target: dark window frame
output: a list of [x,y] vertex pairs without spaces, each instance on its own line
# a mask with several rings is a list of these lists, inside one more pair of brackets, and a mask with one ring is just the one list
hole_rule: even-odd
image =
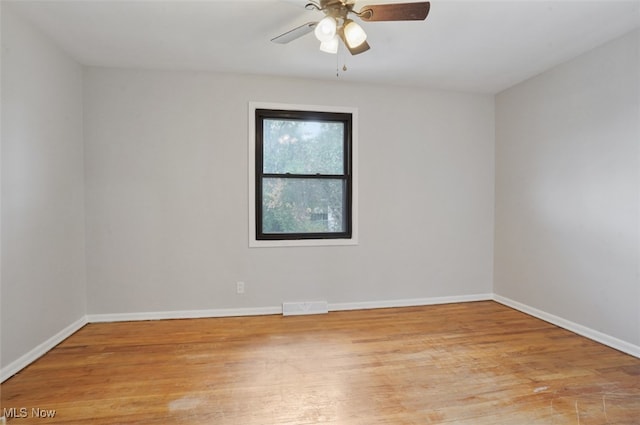
[[[332,112],[301,110],[263,109],[255,108],[255,239],[259,241],[315,240],[338,239],[352,239],[353,233],[353,114],[348,112]],[[263,220],[262,213],[263,199],[263,181],[267,178],[302,179],[309,180],[317,179],[334,180],[342,180],[344,189],[343,196],[343,225],[344,231],[340,232],[265,233],[262,226]],[[339,122],[344,124],[343,141],[343,174],[319,174],[264,173],[263,158],[263,119],[279,119],[301,121]]]

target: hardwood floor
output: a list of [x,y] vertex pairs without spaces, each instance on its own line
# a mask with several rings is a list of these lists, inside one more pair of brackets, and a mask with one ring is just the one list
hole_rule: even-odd
[[[271,316],[89,324],[23,371],[1,385],[3,409],[14,409],[13,414],[8,424],[156,424],[277,425],[474,424],[546,424],[640,424],[640,359],[629,356],[493,302],[481,302],[421,307],[337,312],[316,316]],[[54,418],[38,418],[37,409],[43,417],[55,411]]]

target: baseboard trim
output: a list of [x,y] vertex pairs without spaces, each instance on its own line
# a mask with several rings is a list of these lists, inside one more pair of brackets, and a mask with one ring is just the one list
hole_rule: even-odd
[[640,346],[635,345],[623,340],[614,337],[560,317],[497,294],[494,294],[493,300],[508,307],[512,308],[540,319],[605,345],[640,359]]
[[[93,323],[154,320],[179,319],[248,316],[283,314],[282,306],[274,306],[272,307],[225,309],[147,312],[139,313],[92,314],[87,315],[87,323]],[[334,303],[328,304],[329,311],[339,311],[399,307],[419,306],[443,304],[493,300],[493,294],[479,294],[475,295],[408,299],[344,303]]]
[[473,295],[453,296],[424,298],[377,301],[342,303],[329,303],[329,311],[339,311],[358,310],[382,308],[407,307],[457,303],[484,301],[488,301],[493,299],[493,294],[477,294]]
[[25,368],[70,336],[86,325],[88,322],[86,316],[79,319],[22,356],[9,364],[0,370],[0,383],[5,381]]
[[245,308],[221,309],[195,310],[154,312],[132,313],[100,314],[92,314],[86,316],[89,323],[133,321],[158,320],[177,319],[205,318],[249,316],[282,314],[282,306],[275,307]]

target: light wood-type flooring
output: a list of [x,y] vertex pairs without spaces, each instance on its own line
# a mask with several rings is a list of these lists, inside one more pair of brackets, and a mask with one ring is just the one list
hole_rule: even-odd
[[[89,324],[24,370],[1,385],[3,410],[15,413],[7,422],[12,425],[29,424],[85,425],[89,424],[290,425],[462,424],[477,425],[640,424],[640,360],[494,302],[478,302],[461,304],[339,312],[313,316],[267,316]],[[54,418],[37,418],[54,413]]]

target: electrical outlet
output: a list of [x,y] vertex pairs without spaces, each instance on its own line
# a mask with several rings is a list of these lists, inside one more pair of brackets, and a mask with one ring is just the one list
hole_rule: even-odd
[[237,281],[239,282],[236,282],[236,288],[237,294],[244,294],[245,290],[245,283],[241,281]]

